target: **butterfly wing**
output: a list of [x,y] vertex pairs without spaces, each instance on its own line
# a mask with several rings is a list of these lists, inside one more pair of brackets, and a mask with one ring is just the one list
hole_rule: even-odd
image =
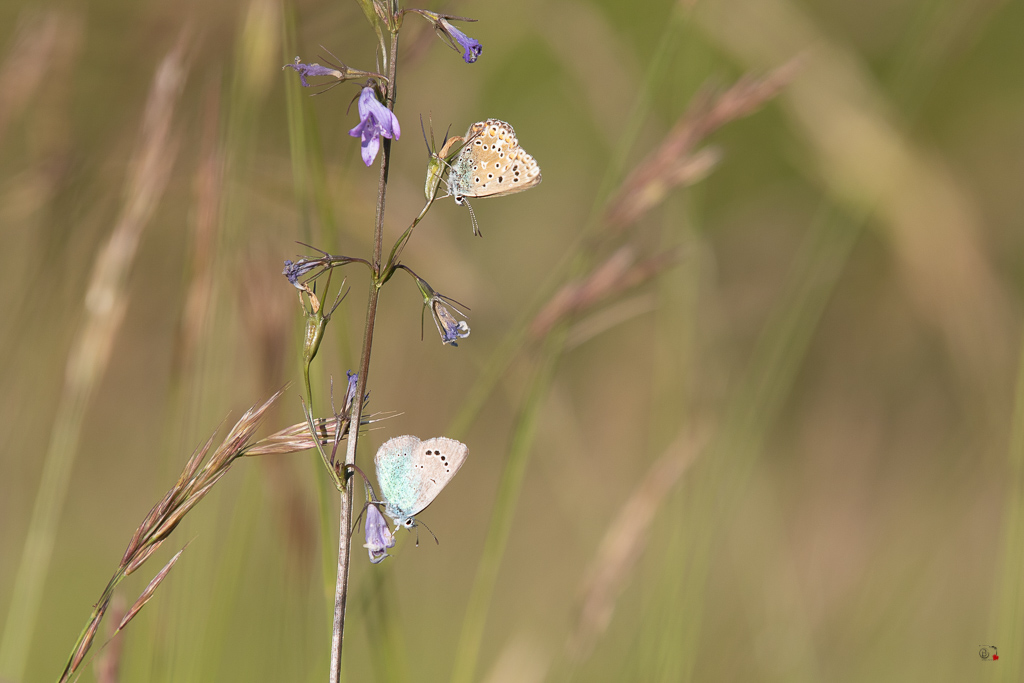
[[414,450],[411,458],[414,475],[418,477],[418,484],[415,498],[407,512],[407,516],[414,516],[427,507],[456,474],[468,456],[467,446],[453,439],[442,437],[436,437],[419,443]]
[[465,145],[452,164],[449,174],[449,191],[455,198],[500,196],[519,192],[538,185],[542,179],[540,168],[535,159],[519,146],[514,130],[510,124],[496,119],[489,119],[472,125],[467,132]]
[[418,437],[407,435],[393,438],[381,445],[374,458],[376,472],[382,495],[387,503],[385,512],[394,518],[408,517],[414,514],[411,510],[417,500],[423,469],[415,467],[413,455],[422,443]]

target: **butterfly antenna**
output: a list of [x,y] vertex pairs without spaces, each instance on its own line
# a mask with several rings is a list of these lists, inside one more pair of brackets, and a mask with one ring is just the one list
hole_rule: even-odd
[[[427,529],[427,530],[431,535],[434,539],[436,544],[439,545],[439,540],[429,527],[421,521],[419,521],[417,526],[422,526]],[[418,534],[417,536],[417,546],[418,544]]]
[[473,208],[465,197],[463,197],[462,200],[470,212],[473,229],[473,233],[475,236],[482,237],[482,233],[479,229],[478,223]]

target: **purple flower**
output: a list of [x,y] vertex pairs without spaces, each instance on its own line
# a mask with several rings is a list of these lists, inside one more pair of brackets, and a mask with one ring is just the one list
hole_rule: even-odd
[[369,504],[366,515],[365,534],[366,542],[363,547],[368,549],[371,563],[376,564],[388,556],[387,549],[394,547],[395,543],[394,537],[389,530],[387,523],[376,504]]
[[444,16],[440,16],[437,21],[441,30],[462,47],[464,51],[463,58],[466,63],[471,63],[475,62],[482,52],[482,46],[480,42],[468,36],[453,25]]
[[289,260],[284,260],[285,267],[282,273],[295,288],[302,290],[307,289],[303,284],[299,282],[299,278],[318,267],[320,264],[320,259],[309,261],[301,258],[298,262],[293,262]]
[[[449,309],[441,295],[435,294],[430,301],[432,316],[443,343],[457,346],[457,340],[468,337],[470,333],[470,329],[466,320],[458,321]],[[455,309],[458,314],[465,316],[461,312]]]
[[300,59],[297,55],[293,64],[286,64],[282,68],[291,68],[298,72],[300,76],[301,83],[303,87],[311,87],[305,78],[308,76],[333,76],[339,80],[343,78],[343,74],[339,70],[322,66],[316,63],[308,64],[300,63]]
[[401,132],[399,122],[393,113],[376,99],[373,87],[364,87],[359,97],[358,108],[360,119],[360,123],[348,132],[351,136],[361,138],[362,158],[368,167],[372,164],[377,154],[380,144],[380,135],[387,138],[399,139]]
[[350,412],[353,400],[357,390],[358,374],[351,371],[347,371],[347,386],[344,404],[346,413]]

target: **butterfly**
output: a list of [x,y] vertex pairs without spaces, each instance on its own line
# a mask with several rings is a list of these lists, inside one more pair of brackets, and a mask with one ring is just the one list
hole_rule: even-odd
[[[540,167],[534,158],[520,147],[513,126],[496,118],[471,124],[464,138],[454,137],[446,141],[439,159],[448,159],[448,151],[455,142],[464,143],[451,160],[446,162],[448,170],[447,189],[458,205],[465,204],[469,208],[473,224],[474,234],[480,234],[473,210],[466,198],[502,196],[523,191],[540,184],[542,177]],[[428,199],[432,177],[428,174]],[[440,179],[437,172],[435,183]]]
[[455,475],[465,461],[468,454],[467,446],[453,439],[438,437],[422,441],[415,436],[407,435],[391,438],[379,448],[374,459],[377,477],[385,504],[385,513],[395,521],[397,529],[404,526],[408,530],[417,525],[413,517],[427,507]]

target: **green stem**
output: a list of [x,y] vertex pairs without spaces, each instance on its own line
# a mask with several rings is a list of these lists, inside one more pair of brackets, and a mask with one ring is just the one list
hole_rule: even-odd
[[399,258],[406,245],[411,237],[412,232],[425,215],[435,201],[432,197],[427,202],[419,214],[396,242],[391,251],[386,265],[383,270],[383,275],[381,279],[381,284],[386,283],[393,274]]
[[[353,401],[350,425],[356,425],[350,431],[347,441],[346,467],[355,464],[356,450],[368,375],[379,292],[383,283],[381,266],[383,247],[383,226],[391,144],[389,139],[383,140],[374,237],[373,280],[370,288],[356,392]],[[333,624],[330,679],[331,683],[340,683],[341,667],[351,548],[351,534],[353,483],[350,471],[346,471],[345,484],[341,494],[338,561]],[[386,105],[390,109],[394,109],[398,37],[397,31],[392,33],[390,58],[388,62],[388,76]]]
[[[307,317],[306,337],[304,346],[306,350],[303,367],[303,376],[306,404],[305,413],[310,435],[321,458],[325,468],[331,475],[337,489],[342,489],[342,483],[339,475],[327,454],[317,435],[314,401],[310,376],[310,369],[319,349],[330,317],[324,315],[322,302],[319,308],[311,315]],[[323,294],[326,297],[330,289],[330,273]]]

